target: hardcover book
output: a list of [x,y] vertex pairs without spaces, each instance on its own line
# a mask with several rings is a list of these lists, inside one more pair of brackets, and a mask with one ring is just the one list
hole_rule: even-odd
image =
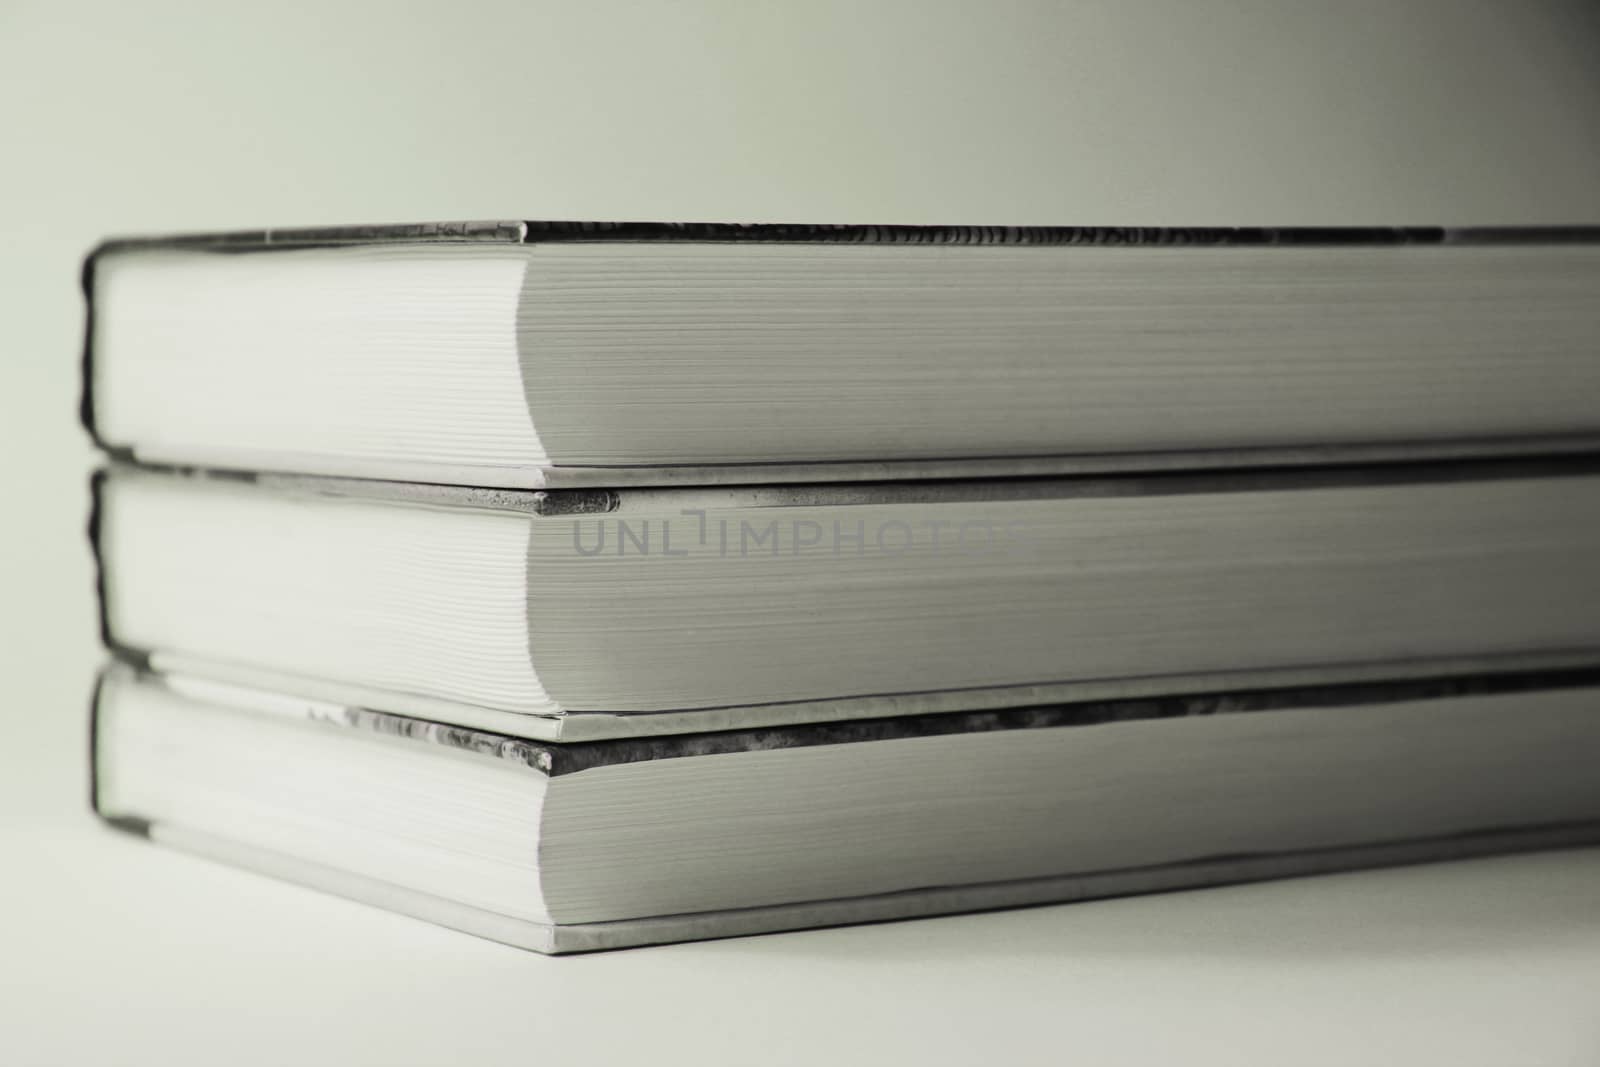
[[520,488],[819,481],[1069,473],[1584,450],[1599,442],[1600,229],[1190,229],[501,223],[284,230],[111,241],[91,255],[84,274],[90,309],[83,414],[106,448],[148,462]]
[[99,482],[97,527],[107,642],[127,655],[169,669],[536,739],[575,740],[1125,696],[1593,663],[1600,654],[1600,461],[1590,458],[1093,478],[533,492],[267,476],[250,478],[115,467]]
[[95,806],[112,824],[158,841],[532,950],[568,952],[1012,906],[1600,841],[1600,671],[1549,673],[1077,704],[556,746],[184,678],[142,676],[120,665],[107,673],[97,700]]

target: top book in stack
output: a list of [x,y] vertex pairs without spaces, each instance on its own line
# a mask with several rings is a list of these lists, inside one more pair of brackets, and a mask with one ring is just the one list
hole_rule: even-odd
[[143,462],[523,489],[1019,475],[1582,451],[1599,443],[1600,229],[1168,229],[498,223],[252,232],[108,242],[90,258],[84,279],[92,297],[84,419],[106,449]]

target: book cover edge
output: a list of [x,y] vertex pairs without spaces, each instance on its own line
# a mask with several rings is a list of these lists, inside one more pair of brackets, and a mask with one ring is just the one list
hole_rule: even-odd
[[778,485],[640,486],[618,489],[564,488],[516,489],[170,465],[113,457],[100,476],[191,480],[204,483],[252,485],[268,491],[423,506],[463,507],[519,513],[538,518],[580,519],[623,512],[656,501],[677,505],[714,501],[718,508],[812,507],[993,502],[1053,499],[1166,496],[1462,483],[1543,477],[1588,477],[1600,474],[1600,454],[1581,452],[1505,456],[1475,456],[1388,462],[1157,470],[1152,472],[943,479],[906,479],[878,482],[804,482]]
[[[681,758],[1034,729],[1073,728],[1218,715],[1379,706],[1394,703],[1600,687],[1599,665],[1561,669],[1539,668],[1454,674],[1424,679],[1406,678],[1243,689],[1215,689],[1162,695],[1065,701],[970,711],[939,711],[897,716],[748,727],[681,734],[649,735],[573,741],[539,741],[354,705],[341,705],[299,713],[299,719],[412,743],[432,745],[521,765],[552,779],[592,769]],[[123,670],[138,684],[158,685],[192,701],[203,698],[173,685],[170,678],[137,663],[123,662],[102,670],[95,700],[113,671]],[[242,713],[263,713],[251,704],[247,687],[230,687],[241,691],[235,707]]]
[[146,836],[157,844],[520,949],[559,955],[1002,910],[1458,859],[1489,855],[1585,847],[1600,842],[1600,821],[1583,820],[1471,830],[1449,835],[1296,851],[1252,853],[1032,879],[933,887],[864,896],[606,922],[561,924],[515,918],[378,880],[237,843],[171,823],[155,824]]
[[1214,246],[1566,243],[1600,241],[1600,226],[1590,224],[1483,226],[1416,225],[1264,226],[989,225],[869,224],[536,220],[486,220],[476,221],[299,226],[223,231],[201,231],[107,238],[91,252],[89,258],[117,251],[184,248],[225,252],[396,243],[519,243],[628,242],[788,243],[985,245]]

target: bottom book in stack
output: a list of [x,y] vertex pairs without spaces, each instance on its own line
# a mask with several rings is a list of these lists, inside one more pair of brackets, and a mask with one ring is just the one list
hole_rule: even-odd
[[560,953],[1026,905],[1600,841],[1600,670],[1511,674],[1068,704],[800,726],[549,744],[178,676],[153,675],[118,662],[106,670],[94,702],[94,805],[106,821],[156,840],[523,948]]

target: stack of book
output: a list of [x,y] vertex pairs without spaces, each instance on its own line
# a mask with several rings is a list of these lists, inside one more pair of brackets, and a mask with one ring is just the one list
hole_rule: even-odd
[[1600,230],[963,228],[497,223],[231,233],[108,242],[89,257],[85,419],[110,459],[94,484],[107,667],[95,698],[95,808],[109,823],[161,841],[531,949],[561,952],[1026,904],[1600,840]]

